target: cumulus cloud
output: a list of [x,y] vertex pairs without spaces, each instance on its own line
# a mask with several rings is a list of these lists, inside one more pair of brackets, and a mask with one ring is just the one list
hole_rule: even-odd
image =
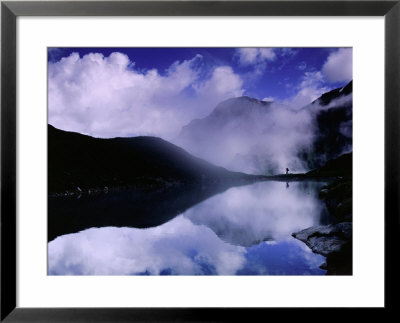
[[116,52],[107,57],[99,53],[91,53],[81,57],[77,53],[73,53],[57,62],[49,62],[48,83],[48,107],[49,123],[61,129],[83,133],[98,137],[132,136],[139,135],[153,135],[162,137],[167,140],[177,135],[183,125],[187,124],[190,120],[207,115],[213,107],[220,101],[243,93],[243,83],[240,77],[229,66],[219,66],[211,70],[209,78],[200,77],[202,59],[202,55],[197,55],[191,59],[174,63],[163,74],[155,69],[141,71],[134,68],[134,63],[124,54]]
[[339,82],[348,81],[352,80],[352,48],[341,48],[336,51],[332,53],[328,56],[327,60],[323,66],[322,71],[326,77],[329,82]]
[[213,104],[206,97],[212,98],[212,102],[219,102],[229,97],[235,97],[240,96],[244,93],[243,86],[243,82],[239,75],[235,74],[233,70],[230,66],[221,66],[215,68],[211,76],[208,80],[194,84],[194,88],[199,95],[199,96],[203,98],[203,102],[207,104]]

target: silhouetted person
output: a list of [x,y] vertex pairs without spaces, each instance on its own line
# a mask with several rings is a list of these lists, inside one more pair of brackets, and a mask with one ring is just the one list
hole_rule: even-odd
[[289,170],[290,169],[286,168],[286,174],[289,174]]

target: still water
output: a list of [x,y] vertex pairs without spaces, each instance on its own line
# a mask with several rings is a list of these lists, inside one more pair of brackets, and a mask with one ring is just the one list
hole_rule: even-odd
[[[311,182],[275,182],[271,181],[227,189],[186,208],[180,207],[182,211],[170,217],[163,223],[150,227],[133,226],[131,222],[125,226],[106,226],[95,224],[79,232],[60,235],[48,243],[48,275],[324,275],[325,271],[319,268],[326,258],[312,252],[305,244],[291,237],[292,233],[315,225],[328,223],[329,219],[323,204],[318,198],[318,190],[325,183]],[[88,205],[87,201],[74,199],[64,202],[76,209]],[[49,209],[51,213],[61,210],[61,206],[49,204]],[[117,213],[123,203],[127,203],[127,198],[118,200],[118,207],[113,208]],[[96,199],[115,201],[116,197],[104,196]],[[131,198],[131,204],[140,203],[140,198]],[[74,212],[63,205],[64,212]]]

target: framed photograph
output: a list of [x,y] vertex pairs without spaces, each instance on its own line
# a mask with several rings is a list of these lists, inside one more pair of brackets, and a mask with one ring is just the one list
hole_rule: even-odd
[[400,4],[396,1],[144,1],[43,2],[3,1],[1,7],[1,186],[1,320],[6,322],[33,321],[71,322],[98,321],[230,321],[267,310],[310,308],[358,308],[395,309],[391,291],[398,286],[393,257],[398,230],[398,160]]

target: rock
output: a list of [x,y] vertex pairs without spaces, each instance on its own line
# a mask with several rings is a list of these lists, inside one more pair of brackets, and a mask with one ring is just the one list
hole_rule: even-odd
[[352,198],[348,198],[339,203],[334,211],[332,211],[333,216],[340,221],[345,221],[347,222],[352,221]]
[[321,189],[319,193],[319,197],[322,198],[328,195],[329,191],[328,189],[324,188],[322,189]]
[[345,180],[339,180],[332,183],[322,188],[319,193],[319,197],[323,200],[326,206],[329,213],[333,218],[334,222],[352,222],[352,179],[347,179]]
[[322,269],[326,269],[328,275],[350,275],[352,272],[352,179],[351,178],[341,178],[323,187],[319,192],[319,196],[324,202],[331,218],[330,221],[337,224],[315,226],[292,234],[292,236],[303,242],[314,252],[322,255],[326,257],[326,263]]
[[292,236],[302,241],[314,252],[322,255],[326,257],[326,262],[321,268],[327,270],[327,275],[352,275],[352,222],[342,222],[337,224],[325,225],[311,227],[293,234]]
[[333,225],[317,226],[311,227],[301,231],[292,234],[292,236],[301,241],[305,243],[314,252],[322,255],[327,256],[332,253],[339,252],[343,249],[344,245],[348,244],[352,238],[352,222],[343,222]]

